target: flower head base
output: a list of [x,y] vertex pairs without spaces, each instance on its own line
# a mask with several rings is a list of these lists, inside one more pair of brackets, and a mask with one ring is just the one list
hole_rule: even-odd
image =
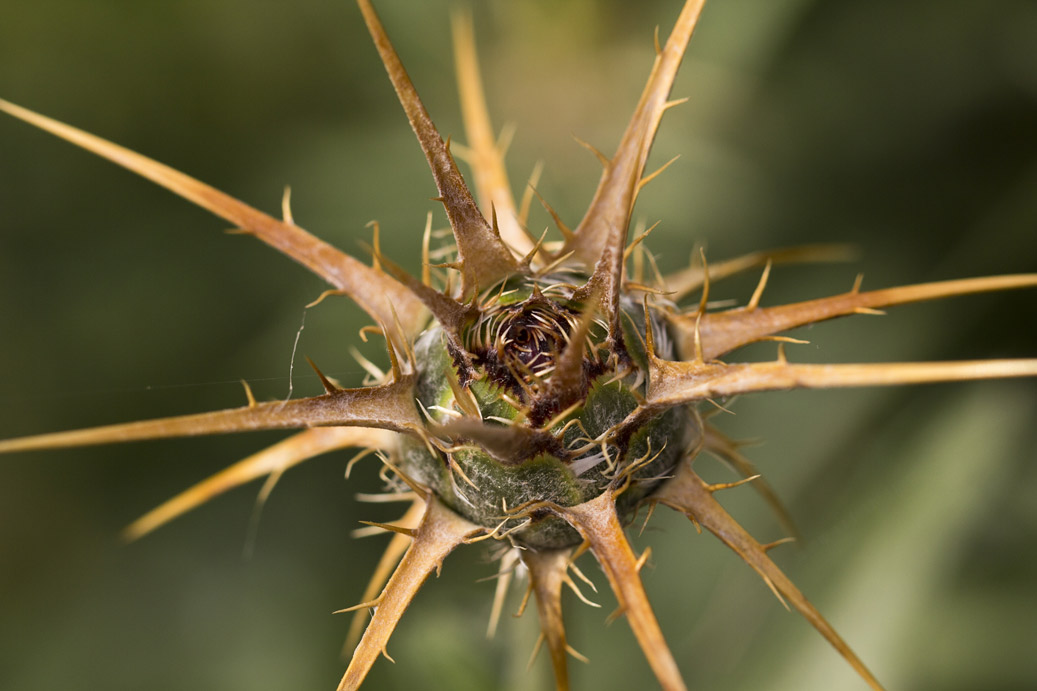
[[[516,207],[481,96],[470,22],[458,19],[455,38],[475,189],[473,196],[428,114],[368,0],[358,3],[394,88],[429,164],[454,237],[447,262],[434,267],[427,249],[421,280],[402,271],[376,249],[373,267],[348,256],[297,226],[287,209],[281,221],[148,158],[2,100],[0,109],[129,168],[222,217],[312,270],[366,311],[384,334],[393,368],[371,386],[344,389],[322,374],[324,395],[262,404],[250,396],[242,408],[3,441],[0,452],[272,428],[298,429],[295,435],[187,491],[130,526],[129,535],[138,537],[228,488],[290,467],[328,450],[357,446],[381,453],[390,489],[413,504],[398,525],[374,525],[396,533],[359,609],[375,609],[339,688],[352,690],[362,683],[424,579],[461,544],[494,539],[503,543],[506,567],[521,559],[527,568],[558,685],[567,689],[567,651],[559,598],[575,555],[589,549],[598,560],[661,686],[671,690],[685,687],[646,596],[638,573],[646,555],[635,556],[622,528],[642,504],[670,506],[715,534],[753,568],[776,594],[804,616],[875,689],[879,682],[767,555],[768,546],[755,541],[712,496],[727,485],[708,485],[690,465],[702,447],[730,459],[749,481],[757,476],[719,432],[702,420],[696,406],[739,394],[781,389],[861,386],[1037,375],[1037,360],[802,366],[787,362],[782,349],[771,363],[727,363],[719,359],[752,342],[793,340],[779,334],[795,327],[899,304],[969,293],[1037,286],[1037,274],[971,279],[862,292],[859,283],[843,295],[775,307],[759,306],[772,261],[827,259],[838,250],[805,248],[752,255],[733,264],[765,267],[759,287],[744,308],[708,310],[708,284],[733,266],[699,267],[651,280],[626,274],[627,259],[643,252],[642,235],[628,244],[629,220],[639,192],[656,174],[644,169],[660,119],[670,106],[669,91],[704,2],[688,0],[668,40],[661,47],[643,93],[613,158],[601,157],[605,168],[587,212],[574,230],[557,218],[561,241],[544,243],[525,233],[525,215]],[[698,303],[681,308],[680,301],[699,290]]]
[[[507,536],[518,545],[537,549],[571,547],[581,543],[579,533],[546,511],[524,508],[544,502],[571,507],[599,496],[611,486],[628,485],[617,507],[624,518],[701,442],[701,425],[693,411],[673,407],[656,416],[629,418],[644,399],[646,379],[643,367],[622,365],[607,346],[608,326],[603,320],[593,320],[594,305],[574,302],[575,286],[556,276],[547,276],[543,291],[537,278],[508,281],[482,295],[471,323],[462,328],[462,353],[451,354],[447,337],[439,327],[424,332],[415,345],[417,401],[429,417],[432,443],[405,442],[400,468],[469,520]],[[636,344],[631,360],[646,364],[644,308],[633,303],[625,306],[624,341]],[[667,329],[657,318],[653,329]]]

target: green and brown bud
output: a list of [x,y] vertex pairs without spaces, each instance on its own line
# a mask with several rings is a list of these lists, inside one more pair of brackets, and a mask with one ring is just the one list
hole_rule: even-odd
[[[489,289],[480,299],[477,314],[461,331],[466,357],[452,354],[443,330],[434,326],[420,336],[415,344],[416,398],[430,422],[429,442],[405,437],[402,442],[400,467],[469,521],[508,535],[516,544],[537,549],[575,546],[582,541],[575,529],[544,509],[524,510],[526,506],[547,502],[570,508],[623,485],[617,507],[625,523],[639,504],[702,440],[701,423],[693,410],[682,407],[664,409],[654,416],[632,416],[646,396],[648,380],[643,307],[625,300],[624,340],[629,346],[633,366],[622,364],[608,346],[608,324],[590,318],[596,305],[574,302],[572,280],[549,276],[542,279],[520,279]],[[667,330],[665,322],[651,315],[649,321],[657,333]],[[565,352],[579,356],[564,368],[561,363]],[[471,362],[464,386],[457,372]]]

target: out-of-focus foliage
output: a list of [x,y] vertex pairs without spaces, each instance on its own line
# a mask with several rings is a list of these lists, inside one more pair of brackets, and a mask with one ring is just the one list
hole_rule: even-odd
[[[1037,258],[1037,8],[1025,0],[948,3],[937,0],[711,0],[674,92],[692,100],[666,117],[654,158],[680,160],[641,196],[637,216],[662,223],[649,242],[664,269],[681,267],[698,241],[717,259],[761,248],[817,241],[852,242],[862,250],[856,265],[776,269],[765,304],[843,291],[862,270],[868,287],[1035,269]],[[353,493],[377,489],[375,462],[363,463],[348,484],[340,477],[348,455],[317,459],[287,475],[264,511],[250,559],[242,559],[255,495],[237,491],[128,548],[116,540],[120,527],[169,495],[270,441],[244,436],[19,456],[0,463],[0,686],[6,689],[332,688],[342,670],[337,653],[348,622],[329,613],[356,601],[383,543],[349,537],[358,519],[390,520],[391,508],[356,504]],[[738,400],[723,429],[767,441],[749,453],[785,497],[806,539],[778,559],[886,684],[897,689],[1013,689],[1037,686],[1032,645],[1037,615],[1037,479],[1034,383],[1022,381],[891,390],[774,394]],[[420,231],[435,188],[351,3],[8,1],[0,25],[0,95],[132,147],[273,212],[287,183],[298,223],[356,254],[368,220],[379,219],[386,253],[416,270]],[[224,234],[220,222],[120,170],[9,119],[0,131],[0,437],[229,406],[244,401],[237,379],[247,378],[261,397],[283,397],[303,306],[322,289],[319,281],[254,241]],[[538,158],[547,164],[540,191],[573,224],[598,180],[597,162],[569,139],[571,132],[610,153],[651,65],[653,25],[669,30],[678,2],[493,2],[475,7],[490,103],[498,124],[518,125],[508,161],[517,187]],[[646,583],[688,682],[696,688],[852,688],[860,681],[806,624],[782,609],[749,569],[714,541],[673,517],[656,517],[637,544],[654,546]],[[459,552],[409,612],[389,649],[399,664],[375,666],[370,688],[547,688],[545,661],[526,672],[536,613],[505,623],[495,642],[481,637],[494,584],[478,582],[492,567]],[[960,299],[815,327],[789,356],[800,361],[858,361],[1033,356],[1037,298],[1032,292]],[[438,126],[463,141],[450,59],[448,3],[382,0],[378,8]],[[627,628],[602,624],[613,603],[603,594],[604,613],[568,600],[572,643],[597,664],[573,669],[575,688],[620,688],[650,679]],[[298,348],[348,384],[363,376],[346,351],[363,320],[356,307],[332,300],[308,312]],[[781,535],[751,491],[731,492],[723,500],[763,540]],[[713,297],[747,300],[756,276],[715,286]],[[320,390],[308,371],[295,370],[296,392]],[[705,457],[698,464],[707,477],[727,477]],[[361,348],[382,359],[379,342]]]

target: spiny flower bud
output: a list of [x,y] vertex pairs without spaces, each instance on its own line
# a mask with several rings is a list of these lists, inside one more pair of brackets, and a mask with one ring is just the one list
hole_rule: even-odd
[[[623,341],[631,346],[626,365],[609,348],[607,322],[591,319],[596,305],[574,302],[572,277],[548,276],[507,281],[486,291],[480,298],[476,315],[462,330],[462,344],[468,356],[451,355],[446,336],[438,327],[421,334],[415,346],[417,401],[430,419],[432,443],[405,440],[401,468],[468,520],[509,536],[516,544],[537,549],[571,547],[583,541],[576,531],[550,512],[539,509],[526,512],[522,507],[545,502],[569,507],[593,499],[612,487],[625,486],[616,503],[625,523],[639,504],[701,441],[701,423],[692,409],[670,408],[655,416],[631,417],[646,395],[645,311],[633,301],[624,302]],[[665,332],[667,326],[653,315],[653,331]]]

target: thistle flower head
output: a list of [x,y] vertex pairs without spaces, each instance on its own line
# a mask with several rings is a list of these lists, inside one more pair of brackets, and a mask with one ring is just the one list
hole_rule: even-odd
[[[358,611],[374,610],[339,688],[359,688],[424,579],[458,546],[491,541],[500,545],[503,564],[525,564],[559,689],[568,687],[566,637],[561,618],[560,593],[577,556],[587,550],[597,559],[659,683],[668,690],[685,686],[638,575],[647,555],[634,555],[623,529],[642,505],[671,507],[714,534],[757,572],[776,596],[803,615],[873,689],[880,684],[831,626],[766,554],[771,545],[758,543],[713,497],[728,485],[707,484],[690,464],[703,447],[731,461],[748,482],[756,471],[699,411],[738,394],[787,389],[868,386],[1037,375],[1037,360],[1009,360],[923,363],[817,365],[789,363],[781,346],[772,362],[721,361],[745,345],[765,340],[790,341],[783,333],[798,326],[909,302],[980,292],[1037,286],[1037,274],[1002,276],[862,291],[859,282],[841,295],[774,307],[760,306],[772,262],[826,260],[840,253],[839,248],[809,247],[757,253],[716,266],[701,264],[671,275],[646,278],[643,271],[627,272],[628,259],[643,266],[643,234],[630,240],[628,231],[638,192],[658,174],[644,170],[661,118],[672,105],[670,90],[704,3],[688,0],[658,54],[633,116],[612,157],[600,155],[604,169],[587,212],[573,229],[554,214],[561,239],[546,241],[527,234],[525,212],[516,204],[482,99],[470,20],[459,16],[454,27],[474,195],[423,104],[369,0],[358,0],[372,39],[431,170],[451,230],[451,241],[434,256],[426,243],[422,276],[408,275],[376,246],[372,266],[343,253],[294,224],[286,202],[282,220],[273,218],[188,176],[127,149],[2,100],[0,109],[135,171],[197,204],[312,270],[366,311],[384,337],[392,368],[366,387],[343,388],[317,370],[326,390],[322,396],[260,403],[251,395],[241,408],[3,441],[0,452],[262,429],[297,429],[294,435],[187,491],[129,526],[129,535],[140,536],[227,489],[289,467],[324,452],[351,446],[379,452],[389,491],[413,503],[398,525],[371,524],[396,534]],[[709,281],[752,265],[764,268],[759,286],[745,306],[724,310],[710,308]],[[774,501],[765,483],[755,487]]]

